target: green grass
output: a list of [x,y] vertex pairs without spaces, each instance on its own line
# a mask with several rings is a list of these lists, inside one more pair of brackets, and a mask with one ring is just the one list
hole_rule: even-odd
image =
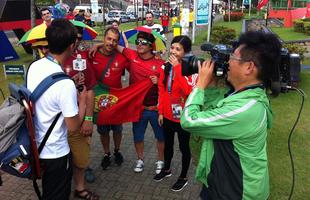
[[277,27],[271,27],[272,31],[278,35],[281,39],[285,41],[296,40],[309,39],[310,37],[307,35],[302,33],[294,32],[293,28]]

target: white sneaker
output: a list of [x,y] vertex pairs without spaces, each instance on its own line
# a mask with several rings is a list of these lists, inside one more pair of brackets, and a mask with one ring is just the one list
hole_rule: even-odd
[[164,162],[159,160],[160,161],[155,162],[156,168],[155,173],[158,174],[160,173],[164,166]]
[[136,165],[134,169],[134,172],[138,173],[142,172],[144,168],[144,164],[143,160],[140,159],[136,161]]

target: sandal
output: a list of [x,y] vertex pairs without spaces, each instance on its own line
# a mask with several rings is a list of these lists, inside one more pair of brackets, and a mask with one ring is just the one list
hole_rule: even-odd
[[92,192],[86,189],[80,191],[76,190],[74,192],[74,197],[81,199],[90,200],[99,200],[99,196]]

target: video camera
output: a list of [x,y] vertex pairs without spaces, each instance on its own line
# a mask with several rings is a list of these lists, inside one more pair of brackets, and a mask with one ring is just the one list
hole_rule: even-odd
[[[300,58],[299,54],[290,54],[287,48],[281,48],[281,58],[279,66],[275,68],[270,77],[271,86],[270,87],[272,94],[276,96],[281,92],[283,93],[288,91],[287,86],[295,85],[300,81],[299,75],[301,66],[300,65]],[[233,47],[221,44],[214,45],[207,43],[201,45],[201,50],[204,51],[210,52],[211,58],[215,63],[214,68],[214,72],[215,76],[220,77],[225,77],[227,73],[229,64],[228,63],[231,52],[232,54],[235,47],[239,46],[237,42],[233,42]],[[182,75],[187,76],[198,73],[198,62],[202,63],[204,60],[203,58],[199,58],[192,54],[190,54],[183,57],[182,68]]]
[[[221,44],[213,45],[209,43],[207,43],[201,45],[201,50],[210,52],[211,57],[212,61],[214,61],[215,65],[214,66],[214,72],[217,77],[222,77],[226,75],[227,74],[229,57],[232,52],[233,52],[233,48],[230,47],[226,45]],[[201,64],[204,60],[203,58],[198,58],[194,55],[190,54],[183,57],[182,75],[184,76],[188,76],[193,74],[198,73],[198,62],[199,60]]]

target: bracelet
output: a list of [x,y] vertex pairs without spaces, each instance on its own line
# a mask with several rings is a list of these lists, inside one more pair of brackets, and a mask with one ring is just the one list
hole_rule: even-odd
[[85,116],[84,119],[86,121],[93,121],[93,117],[91,116]]

